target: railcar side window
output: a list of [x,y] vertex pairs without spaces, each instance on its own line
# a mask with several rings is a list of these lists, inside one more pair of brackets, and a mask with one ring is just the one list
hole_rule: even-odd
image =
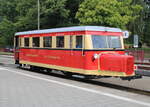
[[64,36],[57,36],[56,39],[56,46],[59,48],[63,48],[64,46]]
[[29,47],[29,38],[24,38],[24,43],[25,47]]
[[76,36],[76,48],[82,48],[82,36]]
[[92,35],[93,48],[121,48],[121,41],[120,37],[116,36],[104,36],[96,35]]
[[40,41],[39,43],[40,39],[39,37],[33,37],[33,41],[32,45],[33,43],[33,47],[39,47],[39,46]]
[[121,48],[121,42],[120,37],[116,36],[110,36],[108,39],[110,44],[110,48]]
[[52,47],[52,37],[43,37],[44,47]]
[[92,35],[93,47],[94,48],[108,48],[107,39],[107,37],[105,36],[100,36],[94,35],[93,37]]

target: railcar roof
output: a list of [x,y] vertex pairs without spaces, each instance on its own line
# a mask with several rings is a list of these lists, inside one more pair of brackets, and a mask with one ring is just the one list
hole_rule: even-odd
[[75,27],[70,27],[56,28],[49,29],[39,30],[28,31],[20,32],[15,33],[16,37],[18,35],[22,35],[35,34],[50,33],[62,32],[77,31],[101,31],[116,32],[122,32],[122,30],[118,28],[105,27],[101,26],[73,26]]

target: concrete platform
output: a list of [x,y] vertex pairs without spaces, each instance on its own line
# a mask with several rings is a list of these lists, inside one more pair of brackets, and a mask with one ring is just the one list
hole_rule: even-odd
[[4,67],[0,66],[0,107],[150,107],[150,97],[148,96],[140,95],[122,91],[104,87],[98,86],[93,85],[67,79],[55,77],[48,75],[41,74],[33,72],[27,72],[26,70],[16,69],[18,68]]

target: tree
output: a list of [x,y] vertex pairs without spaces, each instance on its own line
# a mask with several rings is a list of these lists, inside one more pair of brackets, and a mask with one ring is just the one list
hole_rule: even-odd
[[4,18],[2,22],[0,24],[0,36],[1,34],[0,39],[0,45],[3,46],[13,46],[13,38],[15,31],[15,27],[13,23],[5,18]]
[[13,23],[17,20],[15,19],[17,15],[16,6],[17,3],[16,0],[13,0],[13,3],[12,0],[0,0],[0,45],[1,47],[8,46],[13,46],[13,38],[15,31],[15,27]]
[[[138,35],[140,39],[139,41],[141,41],[142,40],[144,35],[145,18],[146,4],[142,1],[144,0],[133,0],[132,3],[132,5],[136,5],[134,4],[139,5],[143,8],[142,11],[139,12],[139,16],[133,21],[128,24],[127,27],[128,29],[131,33],[131,35],[129,39],[128,38],[128,42],[132,43],[133,41],[133,37],[134,39],[133,35]],[[136,10],[134,10],[133,13],[134,16],[136,14]]]
[[17,22],[16,20],[15,24],[16,28],[17,31],[21,31],[30,30],[37,29],[37,0],[18,0],[17,7],[16,5],[16,10],[18,14],[16,17]]
[[[1,39],[0,41],[2,41],[1,44],[4,44],[2,39],[8,39],[5,41],[12,39],[13,36],[15,32],[21,31],[33,30],[37,29],[37,13],[38,15],[37,8],[37,0],[0,0],[0,25]],[[69,9],[66,9],[66,0],[40,0],[40,9],[41,25],[41,29],[48,28],[50,28],[58,26],[65,26],[65,24],[69,23],[68,19],[69,13]],[[5,42],[5,45],[10,45],[11,42]],[[8,26],[8,30],[7,28]],[[15,27],[15,31],[14,30]],[[11,32],[13,31],[13,33]],[[11,30],[12,28],[12,31]]]
[[78,10],[79,6],[84,0],[67,0],[66,5],[66,10],[67,8],[70,12],[69,13],[68,21],[70,22],[67,24],[72,25],[76,25],[80,22],[75,18],[75,16]]
[[[128,42],[133,43],[133,35],[138,35],[140,40],[139,41],[143,43],[148,43],[148,41],[150,42],[148,39],[149,38],[148,35],[149,30],[147,29],[150,29],[150,28],[148,28],[149,21],[150,19],[148,17],[148,12],[150,12],[147,3],[142,0],[134,0],[132,1],[132,5],[133,5],[137,4],[142,6],[143,8],[141,12],[140,10],[139,17],[134,20],[135,21],[130,22],[127,26],[128,30],[130,30],[132,32],[130,38],[129,37]],[[135,13],[136,13],[136,11],[132,12]]]
[[65,23],[68,23],[69,10],[67,9],[66,8],[66,0],[45,0],[41,2],[41,24],[42,28],[49,28],[59,26],[65,26]]
[[17,16],[16,7],[17,3],[16,0],[13,0],[13,3],[12,0],[0,0],[0,12],[1,20],[0,20],[1,22],[4,17],[8,19],[9,20],[14,22],[15,20],[16,14]]
[[148,7],[145,13],[146,13],[145,21],[144,32],[144,37],[142,38],[144,43],[146,43],[149,47],[150,45],[150,1],[147,0],[147,7]]
[[[147,24],[146,25],[147,20],[142,20],[144,15],[143,14],[143,10],[139,16],[139,12],[142,10],[141,5],[142,7],[141,2],[143,0],[40,0],[40,28],[42,29],[58,27],[63,26],[69,26],[82,24],[87,25],[101,25],[106,26],[119,27],[125,29],[126,29],[126,26],[131,31],[144,36],[142,36],[142,40],[144,41],[148,36],[148,28],[146,28]],[[37,0],[0,0],[0,44],[3,44],[8,45],[12,44],[12,36],[13,38],[15,32],[22,31],[33,30],[37,29]],[[4,40],[6,41],[4,44]]]
[[[79,9],[76,15],[76,17],[80,22],[81,24],[88,25],[98,25],[105,26],[118,27],[124,29],[126,29],[126,25],[130,22],[131,22],[137,18],[139,13],[142,9],[143,8],[139,5],[130,5],[132,4],[132,0],[110,0],[86,0],[81,4]],[[133,13],[134,12],[136,13]]]

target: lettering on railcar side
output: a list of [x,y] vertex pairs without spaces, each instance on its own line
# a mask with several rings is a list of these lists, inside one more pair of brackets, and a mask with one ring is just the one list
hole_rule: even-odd
[[57,59],[57,60],[61,58],[57,56],[43,56],[46,58],[53,59]]
[[38,55],[30,54],[26,54],[26,56],[34,57],[38,57]]

